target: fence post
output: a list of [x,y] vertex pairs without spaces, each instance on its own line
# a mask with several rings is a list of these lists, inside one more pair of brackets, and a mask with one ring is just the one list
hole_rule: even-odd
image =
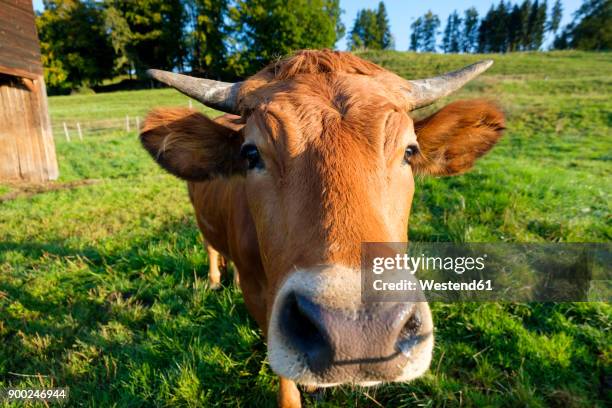
[[67,126],[65,122],[63,122],[63,126],[65,134],[65,137],[68,142],[70,142],[71,141]]
[[138,116],[136,118],[136,130],[139,131],[140,131],[140,120]]
[[126,115],[126,131],[130,132],[130,126],[129,115]]
[[83,139],[81,127],[79,122],[77,122],[77,126],[78,134],[80,141],[83,141]]

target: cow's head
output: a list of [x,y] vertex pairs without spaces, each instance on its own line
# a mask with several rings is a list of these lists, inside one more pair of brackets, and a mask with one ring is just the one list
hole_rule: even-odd
[[203,181],[221,177],[241,177],[256,230],[261,258],[265,270],[268,346],[270,365],[278,374],[304,384],[324,386],[349,382],[369,385],[384,381],[405,381],[421,375],[429,366],[433,344],[433,325],[428,303],[362,304],[360,292],[360,246],[362,242],[406,242],[415,175],[452,175],[465,172],[496,143],[504,126],[502,113],[491,104],[481,101],[454,102],[428,118],[414,123],[408,113],[447,95],[489,67],[492,62],[482,62],[443,76],[409,82],[378,66],[347,53],[324,51],[303,51],[271,65],[244,82],[233,85],[153,70],[152,76],[215,108],[238,115],[230,127],[228,120],[216,122],[190,110],[156,111],[149,116],[142,134],[142,143],[155,159],[170,172],[186,180]]

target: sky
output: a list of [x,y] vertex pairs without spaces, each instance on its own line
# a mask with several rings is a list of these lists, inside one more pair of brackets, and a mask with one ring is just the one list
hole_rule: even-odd
[[[448,16],[455,8],[462,14],[464,10],[472,6],[476,7],[481,16],[485,14],[492,4],[497,4],[500,0],[418,0],[414,1],[408,0],[385,0],[385,4],[389,17],[391,30],[395,40],[395,50],[408,50],[410,29],[410,24],[418,17],[430,10],[439,16],[441,21],[441,31],[444,27]],[[358,11],[364,8],[376,8],[380,0],[341,0],[340,5],[343,10],[342,20],[346,27],[347,35],[336,44],[337,48],[341,50],[347,50],[347,39]],[[563,14],[562,27],[571,21],[573,13],[582,4],[582,0],[562,0],[563,8]],[[42,0],[33,0],[34,9],[38,11],[43,9]],[[549,10],[555,0],[548,0]],[[549,37],[545,43],[545,48],[552,41]],[[513,4],[518,0],[511,0]]]

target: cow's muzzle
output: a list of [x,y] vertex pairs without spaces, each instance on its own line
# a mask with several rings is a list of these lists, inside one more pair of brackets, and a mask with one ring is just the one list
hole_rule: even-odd
[[269,330],[269,357],[273,370],[283,376],[307,385],[326,386],[348,383],[371,385],[385,381],[406,381],[421,375],[429,367],[433,342],[433,327],[430,310],[427,303],[397,303],[393,302],[361,303],[359,272],[350,269],[336,266],[318,268],[298,271],[289,277],[278,292],[271,318]]

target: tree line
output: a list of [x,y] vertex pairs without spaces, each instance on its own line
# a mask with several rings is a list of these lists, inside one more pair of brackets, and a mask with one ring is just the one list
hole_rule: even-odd
[[60,92],[84,86],[92,86],[119,75],[128,75],[143,78],[145,70],[152,67],[169,70],[190,71],[197,75],[219,79],[232,80],[252,74],[273,59],[303,48],[333,48],[337,40],[343,36],[345,29],[341,22],[339,0],[70,0],[43,0],[44,9],[36,18],[47,85],[51,92]]
[[[560,26],[563,14],[563,8],[560,0],[556,0],[549,9],[547,0],[523,0],[521,4],[502,0],[498,4],[494,4],[484,16],[480,17],[476,8],[470,7],[461,14],[456,10],[448,16],[444,30],[440,31],[442,23],[439,16],[430,11],[415,19],[411,26],[409,49],[416,52],[477,53],[489,53],[542,50],[546,35],[554,36],[551,49],[612,50],[612,0],[584,0],[582,5],[574,15],[573,21],[561,31]],[[393,49],[393,41],[382,41],[392,37],[384,3],[380,2],[377,10],[364,9],[358,12],[352,29],[349,45],[352,50],[364,48],[375,49]]]
[[[306,48],[334,48],[337,41],[345,35],[339,0],[44,0],[44,10],[37,14],[36,22],[40,39],[46,82],[51,92],[60,92],[84,86],[93,86],[120,75],[143,78],[145,70],[151,67],[182,72],[189,71],[198,76],[229,80],[245,77],[257,71],[269,62],[294,50]],[[561,30],[562,4],[557,0],[549,10],[546,0],[523,0],[521,4],[502,0],[481,17],[475,8],[451,13],[442,32],[440,18],[430,10],[411,24],[410,50],[421,52],[504,52],[541,49],[546,34],[556,35],[553,46],[558,49],[570,48],[604,50],[612,48],[611,28],[612,0],[585,0],[570,24]],[[350,49],[394,49],[394,41],[385,4],[381,1],[377,8],[360,10],[348,35],[347,43]]]
[[546,34],[555,34],[559,28],[563,10],[560,0],[556,1],[549,12],[546,0],[540,1],[525,0],[521,3],[512,4],[502,0],[497,6],[493,5],[482,19],[478,20],[478,13],[473,7],[465,11],[463,18],[455,11],[449,15],[443,35],[441,47],[444,52],[475,52],[484,53],[541,50]]

